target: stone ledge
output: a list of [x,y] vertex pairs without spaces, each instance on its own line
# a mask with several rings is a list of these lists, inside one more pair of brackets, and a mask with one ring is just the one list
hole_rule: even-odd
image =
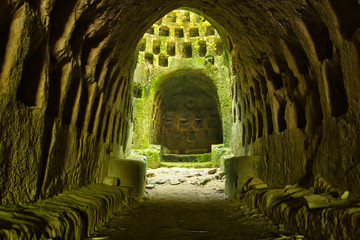
[[341,239],[345,240],[349,239],[360,239],[360,206],[352,207],[347,206],[339,207],[333,207],[313,209],[309,209],[304,198],[302,192],[308,192],[304,189],[295,193],[289,193],[284,189],[273,189],[271,190],[252,190],[241,196],[241,199],[251,208],[257,208],[260,210],[275,222],[283,224],[290,229],[305,235],[314,239]]
[[130,189],[125,187],[110,186],[102,184],[92,184],[76,190],[67,191],[53,198],[45,200],[29,205],[17,205],[2,207],[0,209],[0,239],[83,239],[88,236],[107,221],[112,215],[122,207],[128,205],[130,198]]
[[137,156],[131,155],[130,157],[125,159],[115,158],[110,160],[108,170],[108,176],[118,178],[120,181],[120,186],[127,187],[132,189],[131,196],[138,199],[143,197],[145,189],[146,173],[146,157],[142,156]]

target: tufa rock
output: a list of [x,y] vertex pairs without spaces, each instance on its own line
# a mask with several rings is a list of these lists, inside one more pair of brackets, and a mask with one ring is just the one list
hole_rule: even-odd
[[148,184],[147,186],[146,184],[146,189],[154,189],[155,187],[156,186],[152,184]]
[[[246,192],[252,189],[262,189],[267,188],[267,185],[263,183],[264,182],[260,179],[256,177],[255,177],[248,179],[244,185],[242,189],[245,193]],[[258,186],[258,188],[255,187]]]
[[157,184],[165,184],[167,181],[163,179],[158,179],[154,182]]
[[199,185],[205,185],[212,180],[209,178],[199,178],[198,181]]
[[344,200],[348,199],[349,195],[349,191],[345,191],[341,196],[340,198],[343,200]]
[[215,167],[214,169],[210,169],[208,172],[208,174],[214,174],[218,171],[217,170]]
[[154,174],[156,173],[148,173],[146,176],[150,178],[153,177],[157,176]]
[[179,185],[181,182],[177,179],[171,179],[170,182],[171,185]]

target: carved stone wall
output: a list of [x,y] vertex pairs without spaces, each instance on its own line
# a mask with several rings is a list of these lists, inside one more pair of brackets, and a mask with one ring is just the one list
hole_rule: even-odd
[[360,197],[360,126],[359,122],[360,116],[360,6],[358,1],[313,0],[265,1],[242,0],[172,0],[146,1],[138,0],[108,1],[48,0],[30,1],[21,0],[0,2],[0,204],[26,202],[54,195],[66,189],[74,189],[89,183],[101,181],[106,174],[107,162],[111,156],[123,155],[122,151],[127,148],[132,108],[131,82],[136,48],[144,33],[159,19],[171,11],[180,7],[186,7],[203,14],[219,32],[227,48],[231,62],[233,124],[232,147],[236,154],[261,156],[260,168],[263,179],[271,186],[299,183],[306,185],[312,184],[314,178],[320,176],[331,185],[341,190],[350,190],[351,196]]
[[194,154],[211,152],[211,144],[222,143],[222,131],[220,115],[218,110],[219,108],[217,101],[204,92],[196,91],[189,94],[184,93],[171,96],[169,95],[168,100],[162,102],[159,108],[159,113],[155,115],[154,125],[159,127],[155,130],[156,140],[156,144],[163,145],[168,149],[170,153],[179,154]]

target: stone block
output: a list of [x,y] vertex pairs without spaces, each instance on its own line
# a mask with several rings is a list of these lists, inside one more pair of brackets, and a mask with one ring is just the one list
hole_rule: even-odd
[[145,188],[146,170],[146,157],[142,156],[136,157],[135,155],[131,155],[131,158],[123,159],[111,159],[109,163],[108,173],[108,177],[114,177],[120,179],[120,186],[129,187],[132,189],[132,195],[137,198],[143,197],[144,192]]
[[234,198],[236,193],[240,192],[243,186],[247,181],[248,179],[253,178],[258,176],[258,167],[260,160],[260,156],[232,156],[225,158],[223,158],[224,162],[225,170],[226,173],[225,192],[230,198]]

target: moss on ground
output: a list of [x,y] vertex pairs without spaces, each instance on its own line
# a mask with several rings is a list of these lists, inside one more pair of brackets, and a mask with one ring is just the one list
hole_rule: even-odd
[[213,167],[213,163],[211,162],[193,163],[195,162],[161,162],[161,167],[169,167],[188,168],[209,168]]

